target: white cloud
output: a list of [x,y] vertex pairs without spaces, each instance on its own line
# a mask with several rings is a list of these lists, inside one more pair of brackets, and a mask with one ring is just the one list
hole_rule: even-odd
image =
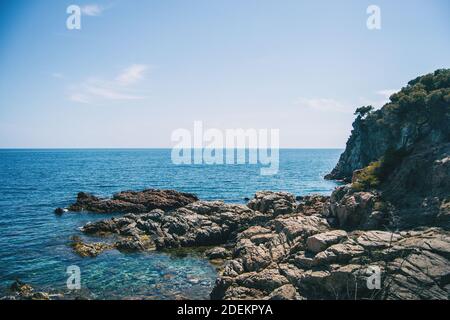
[[138,91],[136,87],[144,78],[144,72],[148,67],[144,65],[132,65],[126,68],[117,76],[112,80],[106,80],[98,78],[90,78],[85,80],[78,84],[72,85],[69,89],[68,99],[74,102],[88,104],[101,104],[107,102],[135,100],[146,99]]
[[87,104],[90,103],[89,97],[81,93],[71,93],[69,96],[69,100],[73,101],[74,102],[83,103]]
[[97,4],[87,4],[89,5],[82,6],[81,9],[82,14],[90,16],[97,16],[101,15],[105,8]]
[[350,108],[341,102],[333,99],[325,98],[299,98],[296,102],[297,105],[315,110],[324,111],[329,111],[340,112],[345,113],[352,112]]
[[123,85],[127,86],[132,84],[135,83],[143,78],[144,74],[148,67],[145,65],[137,64],[135,64],[123,70],[123,72],[117,76],[116,81],[122,84]]

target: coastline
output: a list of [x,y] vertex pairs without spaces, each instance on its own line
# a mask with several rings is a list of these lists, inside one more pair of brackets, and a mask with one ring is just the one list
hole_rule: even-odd
[[[80,240],[72,249],[86,259],[92,259],[108,250],[116,249],[126,254],[150,251],[177,252],[195,251],[217,267],[218,277],[210,295],[210,299],[351,299],[355,297],[359,299],[446,299],[446,292],[443,287],[436,286],[446,275],[448,267],[446,257],[449,253],[450,233],[438,228],[396,232],[354,229],[349,225],[339,228],[337,212],[333,212],[338,188],[331,197],[315,195],[296,198],[288,193],[267,191],[258,193],[245,205],[228,204],[218,201],[203,201],[192,198],[190,203],[165,212],[157,208],[147,213],[128,213],[121,216],[86,224],[81,230],[88,236],[114,237],[118,240],[111,246],[101,242],[84,242]],[[23,283],[16,292],[14,299],[70,299],[70,296],[30,291]],[[377,267],[382,270],[383,286],[374,291],[366,289],[368,267]],[[115,201],[88,197],[83,193],[71,208],[82,212],[88,208],[92,211],[99,202]],[[368,193],[357,193],[356,198],[359,210],[370,208],[374,200]],[[432,280],[432,284],[422,277],[422,271],[429,264],[436,268],[428,275]],[[148,197],[137,192],[128,199],[147,201]],[[168,203],[158,198],[159,204],[154,201],[146,202],[154,206]],[[150,193],[167,194],[166,191],[150,190]],[[406,269],[413,280],[403,278]],[[430,288],[422,293],[417,289],[424,286]],[[112,212],[117,213],[117,207],[108,206]],[[120,207],[124,204],[114,203]]]
[[[390,97],[390,101],[377,111],[370,105],[358,108],[351,135],[336,165],[324,178],[340,180],[346,183],[335,188],[330,196],[318,195],[297,196],[288,192],[259,191],[245,204],[200,200],[201,196],[172,190],[152,189],[117,192],[110,198],[97,197],[86,192],[79,192],[76,202],[66,208],[57,208],[54,213],[61,218],[69,214],[81,217],[85,214],[110,214],[114,217],[83,223],[80,230],[85,237],[73,237],[69,246],[84,259],[98,259],[112,251],[120,252],[127,256],[135,253],[177,250],[198,250],[218,267],[218,276],[210,293],[210,299],[281,299],[285,300],[340,299],[447,300],[450,290],[450,121],[449,105],[450,70],[441,69],[410,81],[407,86]],[[16,299],[51,298],[44,293],[34,293],[27,285],[16,282],[13,286],[14,295],[6,298]],[[211,167],[194,167],[199,175],[192,178],[197,182]],[[242,171],[238,171],[231,189],[242,184]],[[313,183],[324,183],[321,177]],[[306,169],[313,163],[305,161]],[[328,158],[322,165],[330,163]]]

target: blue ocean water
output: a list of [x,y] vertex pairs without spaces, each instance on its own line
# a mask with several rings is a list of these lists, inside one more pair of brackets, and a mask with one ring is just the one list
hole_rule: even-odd
[[204,200],[224,200],[228,202],[243,202],[245,197],[251,198],[257,190],[289,191],[297,195],[316,193],[329,194],[335,186],[335,182],[325,181],[322,177],[334,167],[342,150],[336,149],[280,149],[280,166],[278,174],[273,176],[260,176],[260,165],[174,165],[171,161],[171,149],[110,149],[10,150],[0,150],[0,295],[5,294],[8,286],[17,278],[34,286],[40,290],[55,290],[66,291],[66,268],[71,265],[80,266],[82,287],[91,297],[101,299],[131,298],[170,299],[183,297],[203,299],[207,298],[213,286],[216,275],[214,267],[199,257],[193,256],[179,257],[164,253],[123,254],[113,250],[106,252],[95,258],[81,258],[74,254],[69,246],[71,236],[80,234],[78,228],[88,222],[106,218],[110,215],[69,213],[59,217],[53,214],[54,208],[67,206],[74,201],[79,191],[86,191],[102,196],[109,196],[118,191],[151,188],[172,189],[194,193]]

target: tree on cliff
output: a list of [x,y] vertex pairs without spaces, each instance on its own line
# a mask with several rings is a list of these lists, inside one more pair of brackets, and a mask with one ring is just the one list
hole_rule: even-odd
[[354,114],[355,115],[361,118],[364,118],[374,110],[373,106],[369,105],[368,106],[364,106],[357,108]]

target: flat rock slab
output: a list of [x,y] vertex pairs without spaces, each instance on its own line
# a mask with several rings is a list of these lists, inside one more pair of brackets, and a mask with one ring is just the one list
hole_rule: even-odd
[[307,239],[307,247],[309,251],[316,253],[323,251],[331,245],[335,244],[339,242],[343,239],[347,237],[347,232],[340,230],[334,230],[328,232],[317,234],[312,236]]

